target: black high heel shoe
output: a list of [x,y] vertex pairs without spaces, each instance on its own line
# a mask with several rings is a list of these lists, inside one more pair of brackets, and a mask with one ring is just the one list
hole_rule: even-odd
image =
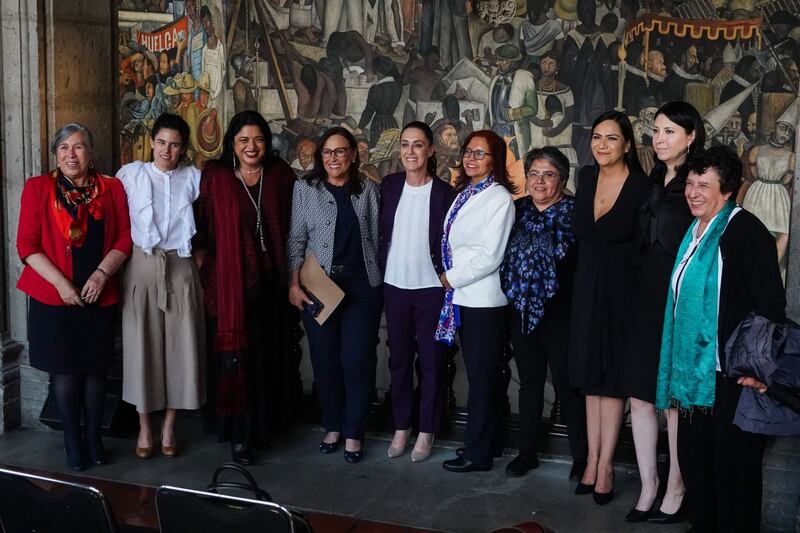
[[[599,493],[593,490],[593,498],[596,504],[600,505],[604,505],[612,501],[614,497],[614,489],[612,484],[612,490],[606,493]],[[612,471],[612,483],[615,484],[615,472]]]
[[574,493],[577,495],[581,495],[590,494],[594,492],[595,484],[584,484],[581,482],[579,482],[575,489]]
[[663,513],[659,508],[651,511],[650,515],[647,519],[647,522],[663,524],[673,524],[682,522],[688,518],[688,508],[685,497],[684,497],[678,510],[672,514]]
[[657,505],[660,505],[660,500],[656,499],[653,503],[649,509],[645,511],[640,510],[635,507],[625,516],[624,521],[631,523],[639,523],[644,522],[648,520],[652,513],[657,510]]

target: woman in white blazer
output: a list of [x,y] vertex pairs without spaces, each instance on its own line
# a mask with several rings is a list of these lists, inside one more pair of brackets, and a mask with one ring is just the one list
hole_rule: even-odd
[[440,278],[447,291],[435,339],[451,344],[458,328],[469,386],[467,424],[465,434],[465,445],[456,458],[443,463],[444,468],[454,472],[466,472],[491,469],[492,463],[492,435],[494,431],[493,404],[497,365],[504,346],[504,311],[507,300],[501,288],[499,272],[514,219],[512,193],[516,192],[506,173],[506,143],[495,133],[485,130],[471,133],[462,147],[460,173],[456,184],[459,194],[445,217],[442,251],[444,271]]

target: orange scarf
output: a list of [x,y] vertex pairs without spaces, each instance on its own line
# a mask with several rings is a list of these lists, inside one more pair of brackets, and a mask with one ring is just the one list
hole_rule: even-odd
[[[85,242],[89,213],[95,221],[103,219],[103,207],[98,198],[105,192],[105,187],[99,173],[95,172],[88,176],[86,187],[78,188],[57,169],[51,173],[50,202],[58,226],[64,238],[76,247],[81,247]],[[75,217],[70,211],[75,211]]]

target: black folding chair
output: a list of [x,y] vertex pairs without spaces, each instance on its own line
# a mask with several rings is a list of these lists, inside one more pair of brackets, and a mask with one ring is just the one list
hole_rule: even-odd
[[295,527],[295,515],[286,508],[271,502],[225,495],[163,485],[156,490],[156,509],[161,533],[217,533],[221,532],[232,533],[300,533],[300,529]]
[[37,533],[42,532],[77,533],[116,533],[117,529],[113,516],[102,493],[93,487],[0,468],[0,522],[4,533]]

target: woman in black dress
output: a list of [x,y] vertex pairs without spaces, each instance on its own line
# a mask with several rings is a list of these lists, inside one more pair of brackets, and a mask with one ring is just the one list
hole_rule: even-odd
[[654,508],[659,481],[656,466],[656,448],[658,437],[658,424],[654,404],[665,307],[670,277],[680,243],[693,219],[684,195],[689,159],[704,148],[705,132],[701,116],[692,105],[682,101],[665,103],[656,113],[652,138],[657,162],[650,176],[653,182],[650,198],[640,216],[641,240],[638,248],[639,260],[635,270],[631,320],[625,357],[624,376],[625,392],[630,396],[632,429],[642,487],[638,502],[625,518],[628,522],[651,521],[661,523],[675,523],[686,517],[682,507],[684,488],[677,456],[677,409],[666,409],[670,458],[670,465],[666,492],[659,509]]
[[101,436],[105,378],[113,359],[119,286],[115,273],[132,251],[127,201],[122,183],[115,178],[102,175],[94,169],[92,133],[82,124],[70,123],[59,129],[49,145],[58,165],[52,172],[27,180],[22,195],[17,241],[17,248],[24,267],[17,287],[30,296],[28,323],[30,366],[51,374],[52,391],[61,416],[67,467],[77,471],[83,470],[88,462],[99,466],[107,462]]
[[597,504],[606,504],[613,498],[614,473],[613,457],[618,435],[623,419],[625,393],[622,386],[622,358],[628,323],[635,230],[640,208],[647,200],[650,190],[650,181],[642,171],[636,154],[632,128],[627,116],[614,110],[603,114],[594,121],[591,137],[591,148],[596,165],[585,167],[580,171],[573,219],[573,230],[578,239],[578,262],[574,285],[569,356],[570,385],[581,388],[586,397],[588,449],[587,465],[575,494],[593,493]]

